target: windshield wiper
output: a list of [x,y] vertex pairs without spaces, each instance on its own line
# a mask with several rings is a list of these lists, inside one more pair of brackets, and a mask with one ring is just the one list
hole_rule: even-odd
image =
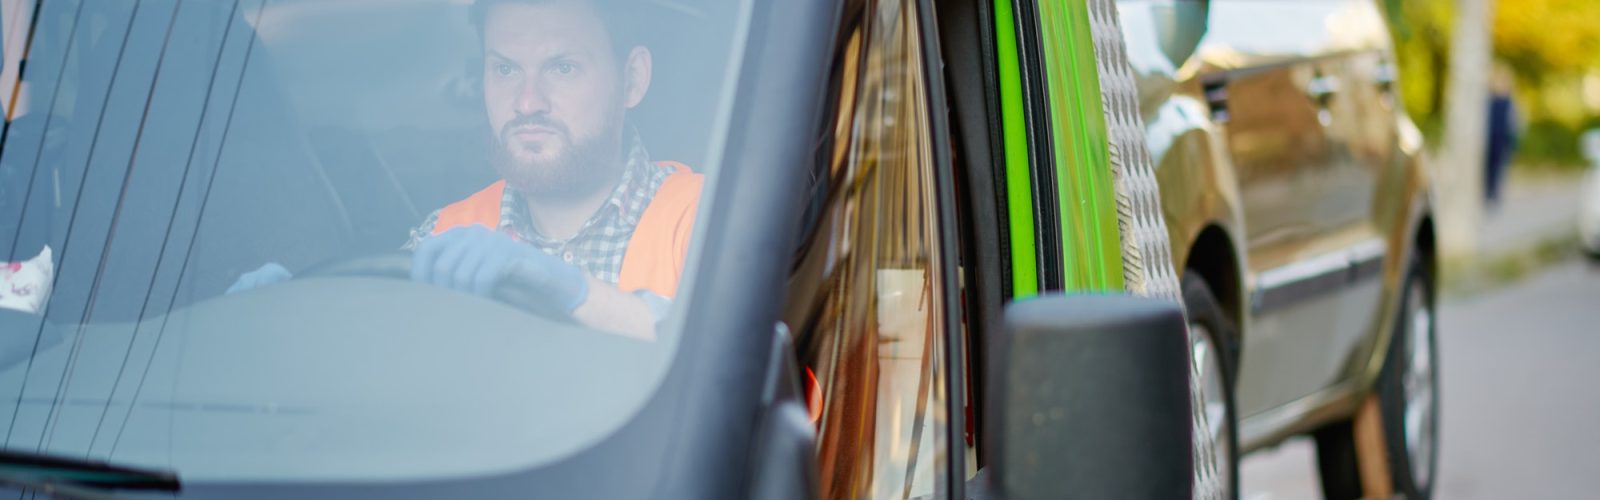
[[181,488],[176,473],[172,471],[136,468],[111,464],[106,462],[0,449],[0,484],[63,498],[94,500],[113,498],[112,491],[127,490],[178,492]]

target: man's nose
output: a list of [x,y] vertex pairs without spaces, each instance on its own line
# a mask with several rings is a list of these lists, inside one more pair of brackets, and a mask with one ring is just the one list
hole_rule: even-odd
[[527,81],[518,86],[514,104],[515,109],[519,115],[531,115],[549,112],[549,101],[542,90],[532,81]]

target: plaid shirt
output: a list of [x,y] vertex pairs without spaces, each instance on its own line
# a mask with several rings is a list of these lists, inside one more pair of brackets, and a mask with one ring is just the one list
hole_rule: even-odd
[[[602,207],[587,220],[573,237],[563,240],[546,237],[540,233],[531,221],[525,197],[508,186],[503,195],[498,230],[580,267],[596,278],[614,284],[619,281],[623,258],[629,242],[641,216],[664,181],[672,172],[670,167],[653,164],[635,132],[631,135],[627,162],[620,180]],[[433,234],[440,213],[437,209],[419,226],[411,231],[410,238],[404,248],[411,249]]]

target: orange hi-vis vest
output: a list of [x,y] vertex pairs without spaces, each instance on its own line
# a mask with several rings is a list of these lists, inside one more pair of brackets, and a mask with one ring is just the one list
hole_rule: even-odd
[[[677,162],[658,162],[660,166],[674,169],[663,182],[641,216],[625,251],[617,287],[625,291],[645,290],[665,298],[673,298],[680,280],[689,245],[704,176]],[[444,207],[439,214],[433,233],[438,234],[452,228],[476,224],[492,228],[499,227],[505,180],[500,180],[467,198]]]

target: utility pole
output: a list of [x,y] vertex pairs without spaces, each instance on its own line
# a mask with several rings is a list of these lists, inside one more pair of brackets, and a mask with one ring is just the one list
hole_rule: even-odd
[[1484,173],[1487,127],[1487,113],[1492,55],[1491,29],[1494,0],[1455,0],[1457,13],[1452,39],[1444,144],[1435,167],[1437,202],[1436,210],[1441,254],[1450,259],[1472,259],[1480,249],[1480,229],[1483,221]]

